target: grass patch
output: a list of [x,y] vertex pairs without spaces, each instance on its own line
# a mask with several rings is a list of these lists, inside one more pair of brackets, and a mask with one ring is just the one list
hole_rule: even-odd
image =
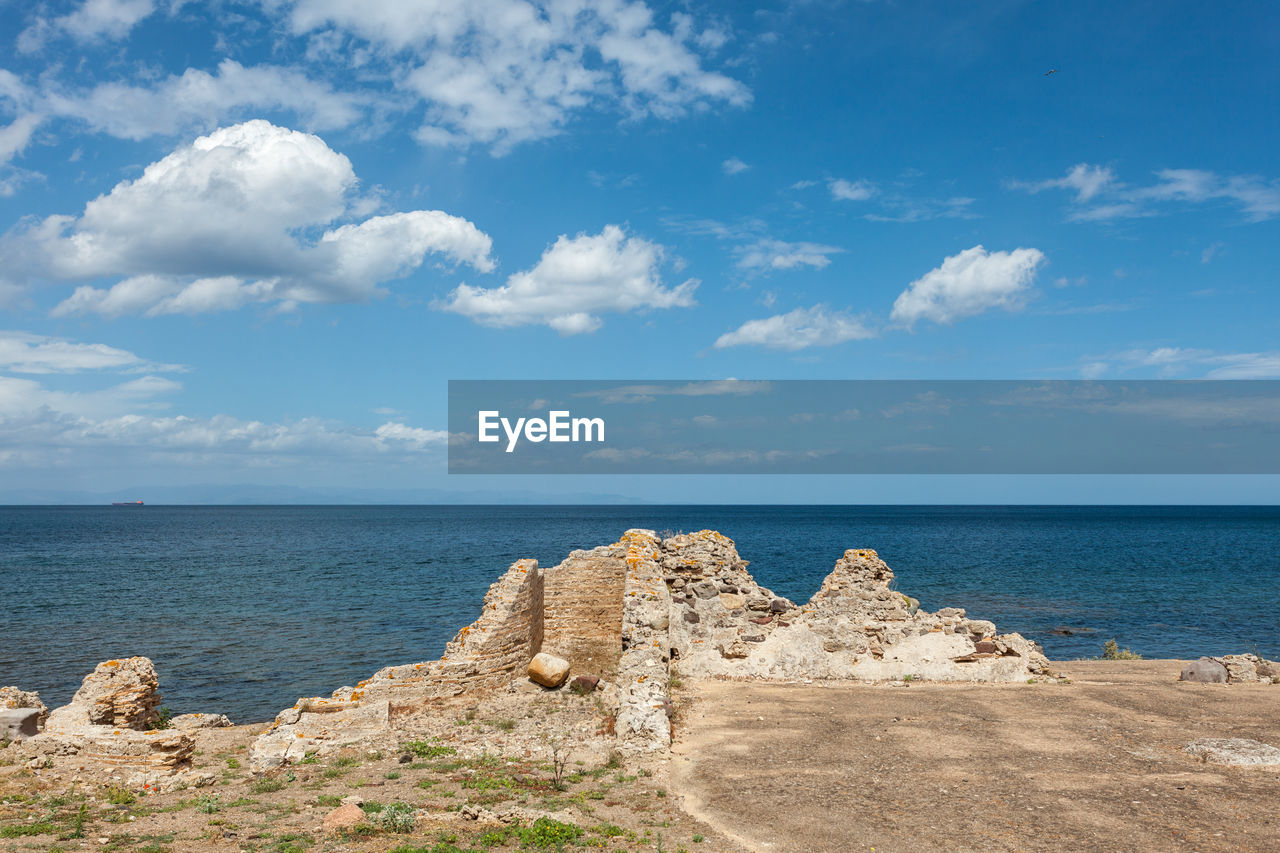
[[419,758],[436,758],[456,754],[457,750],[449,746],[427,741],[411,741],[403,745],[405,751]]
[[30,824],[14,824],[0,828],[0,838],[13,838],[26,837],[54,833],[55,827],[46,820]]
[[279,779],[269,778],[265,778],[257,781],[250,786],[250,792],[257,794],[263,794],[275,792],[282,790],[285,786],[285,782]]

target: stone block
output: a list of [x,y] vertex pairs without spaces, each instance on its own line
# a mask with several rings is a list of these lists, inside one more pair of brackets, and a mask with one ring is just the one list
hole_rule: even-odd
[[41,715],[41,708],[16,708],[14,709],[0,709],[0,740],[6,740],[11,741],[31,737],[37,734],[39,730],[39,719]]

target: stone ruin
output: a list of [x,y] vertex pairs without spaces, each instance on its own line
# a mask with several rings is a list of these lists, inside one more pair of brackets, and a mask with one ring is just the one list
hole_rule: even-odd
[[49,712],[36,693],[0,686],[0,738],[16,742],[29,757],[28,768],[39,769],[53,764],[77,770],[93,769],[114,774],[135,788],[147,784],[158,790],[209,784],[216,780],[212,774],[193,772],[190,765],[195,745],[190,729],[231,726],[231,722],[221,714],[185,714],[171,718],[166,728],[157,728],[162,722],[158,679],[151,659],[140,656],[102,662],[87,676],[68,704]]
[[[597,687],[615,715],[617,746],[626,753],[660,751],[671,745],[670,675],[785,681],[914,679],[979,682],[1011,682],[1052,678],[1040,647],[1017,634],[999,634],[992,622],[970,618],[959,608],[923,611],[916,600],[892,588],[893,572],[872,550],[847,550],[810,600],[799,605],[756,583],[730,539],[710,530],[661,538],[647,530],[629,530],[614,544],[572,552],[561,564],[543,570],[535,560],[518,560],[488,589],[479,619],[457,632],[439,660],[386,667],[353,687],[343,687],[327,697],[304,698],[280,713],[252,745],[251,768],[258,772],[387,735],[399,714],[419,710],[432,700],[499,690],[542,689],[528,679],[563,687],[568,673],[589,690]],[[173,718],[171,728],[154,731],[160,700],[155,669],[146,657],[104,661],[88,676],[69,704],[49,712],[35,693],[0,686],[0,738],[19,741],[34,769],[56,759],[75,768],[103,767],[137,785],[196,786],[214,781],[190,770],[195,743],[189,729],[231,725],[222,714],[188,714]],[[1254,654],[1193,661],[1183,679],[1225,682],[1280,682],[1280,667]]]
[[28,766],[35,770],[54,763],[77,769],[91,768],[113,772],[132,785],[199,785],[214,781],[190,773],[191,759],[196,744],[192,736],[178,728],[157,729],[152,726],[159,721],[160,694],[154,666],[147,657],[106,660],[87,676],[69,703],[48,713],[37,694],[10,687],[0,688],[0,703],[10,709],[0,714],[13,713],[24,718],[8,736],[20,741],[24,752],[31,753]]
[[872,550],[847,550],[810,601],[798,605],[755,583],[731,540],[712,530],[661,539],[647,530],[628,530],[616,544],[572,552],[561,564],[543,570],[534,560],[518,560],[487,592],[479,619],[456,634],[439,660],[388,667],[354,686],[341,688],[328,697],[305,698],[280,714],[254,744],[250,766],[260,771],[372,737],[390,727],[397,710],[414,709],[428,701],[483,690],[512,689],[523,682],[533,657],[545,652],[569,661],[573,673],[591,673],[616,687],[618,747],[629,752],[666,749],[671,740],[669,680],[674,668],[683,676],[789,680],[836,679],[882,680],[904,678],[1006,682],[1048,677],[1047,662],[1036,645],[1017,634],[998,634],[992,622],[967,618],[963,610],[948,607],[933,614],[919,609],[918,601],[892,589],[893,572]]

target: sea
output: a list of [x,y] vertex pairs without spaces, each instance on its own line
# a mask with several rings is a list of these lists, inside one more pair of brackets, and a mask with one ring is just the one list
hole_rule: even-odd
[[387,665],[437,659],[455,632],[478,617],[485,590],[516,559],[530,557],[554,566],[572,550],[610,543],[629,527],[674,532],[716,529],[733,539],[758,582],[800,603],[809,598],[846,548],[874,548],[896,573],[895,587],[919,599],[923,608],[958,607],[1039,642],[1054,661],[1097,656],[1108,638],[1147,657],[1182,658],[1245,652],[1280,658],[1280,507],[1000,506],[752,506],[264,506],[0,507],[0,684],[37,690],[50,708],[68,701],[85,675],[101,660],[144,654],[156,663],[165,704],[174,712],[224,712],[236,722],[266,721],[301,696],[326,695]]

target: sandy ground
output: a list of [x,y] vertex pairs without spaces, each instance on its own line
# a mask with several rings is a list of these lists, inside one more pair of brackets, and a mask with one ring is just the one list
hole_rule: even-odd
[[1062,663],[1071,684],[968,685],[929,683],[823,686],[706,681],[688,684],[672,783],[686,810],[750,849],[765,851],[1180,851],[1280,851],[1280,771],[1208,765],[1182,751],[1187,742],[1200,737],[1245,737],[1280,746],[1280,688],[1270,685],[1206,685],[1177,683],[1178,661],[1090,662]]

